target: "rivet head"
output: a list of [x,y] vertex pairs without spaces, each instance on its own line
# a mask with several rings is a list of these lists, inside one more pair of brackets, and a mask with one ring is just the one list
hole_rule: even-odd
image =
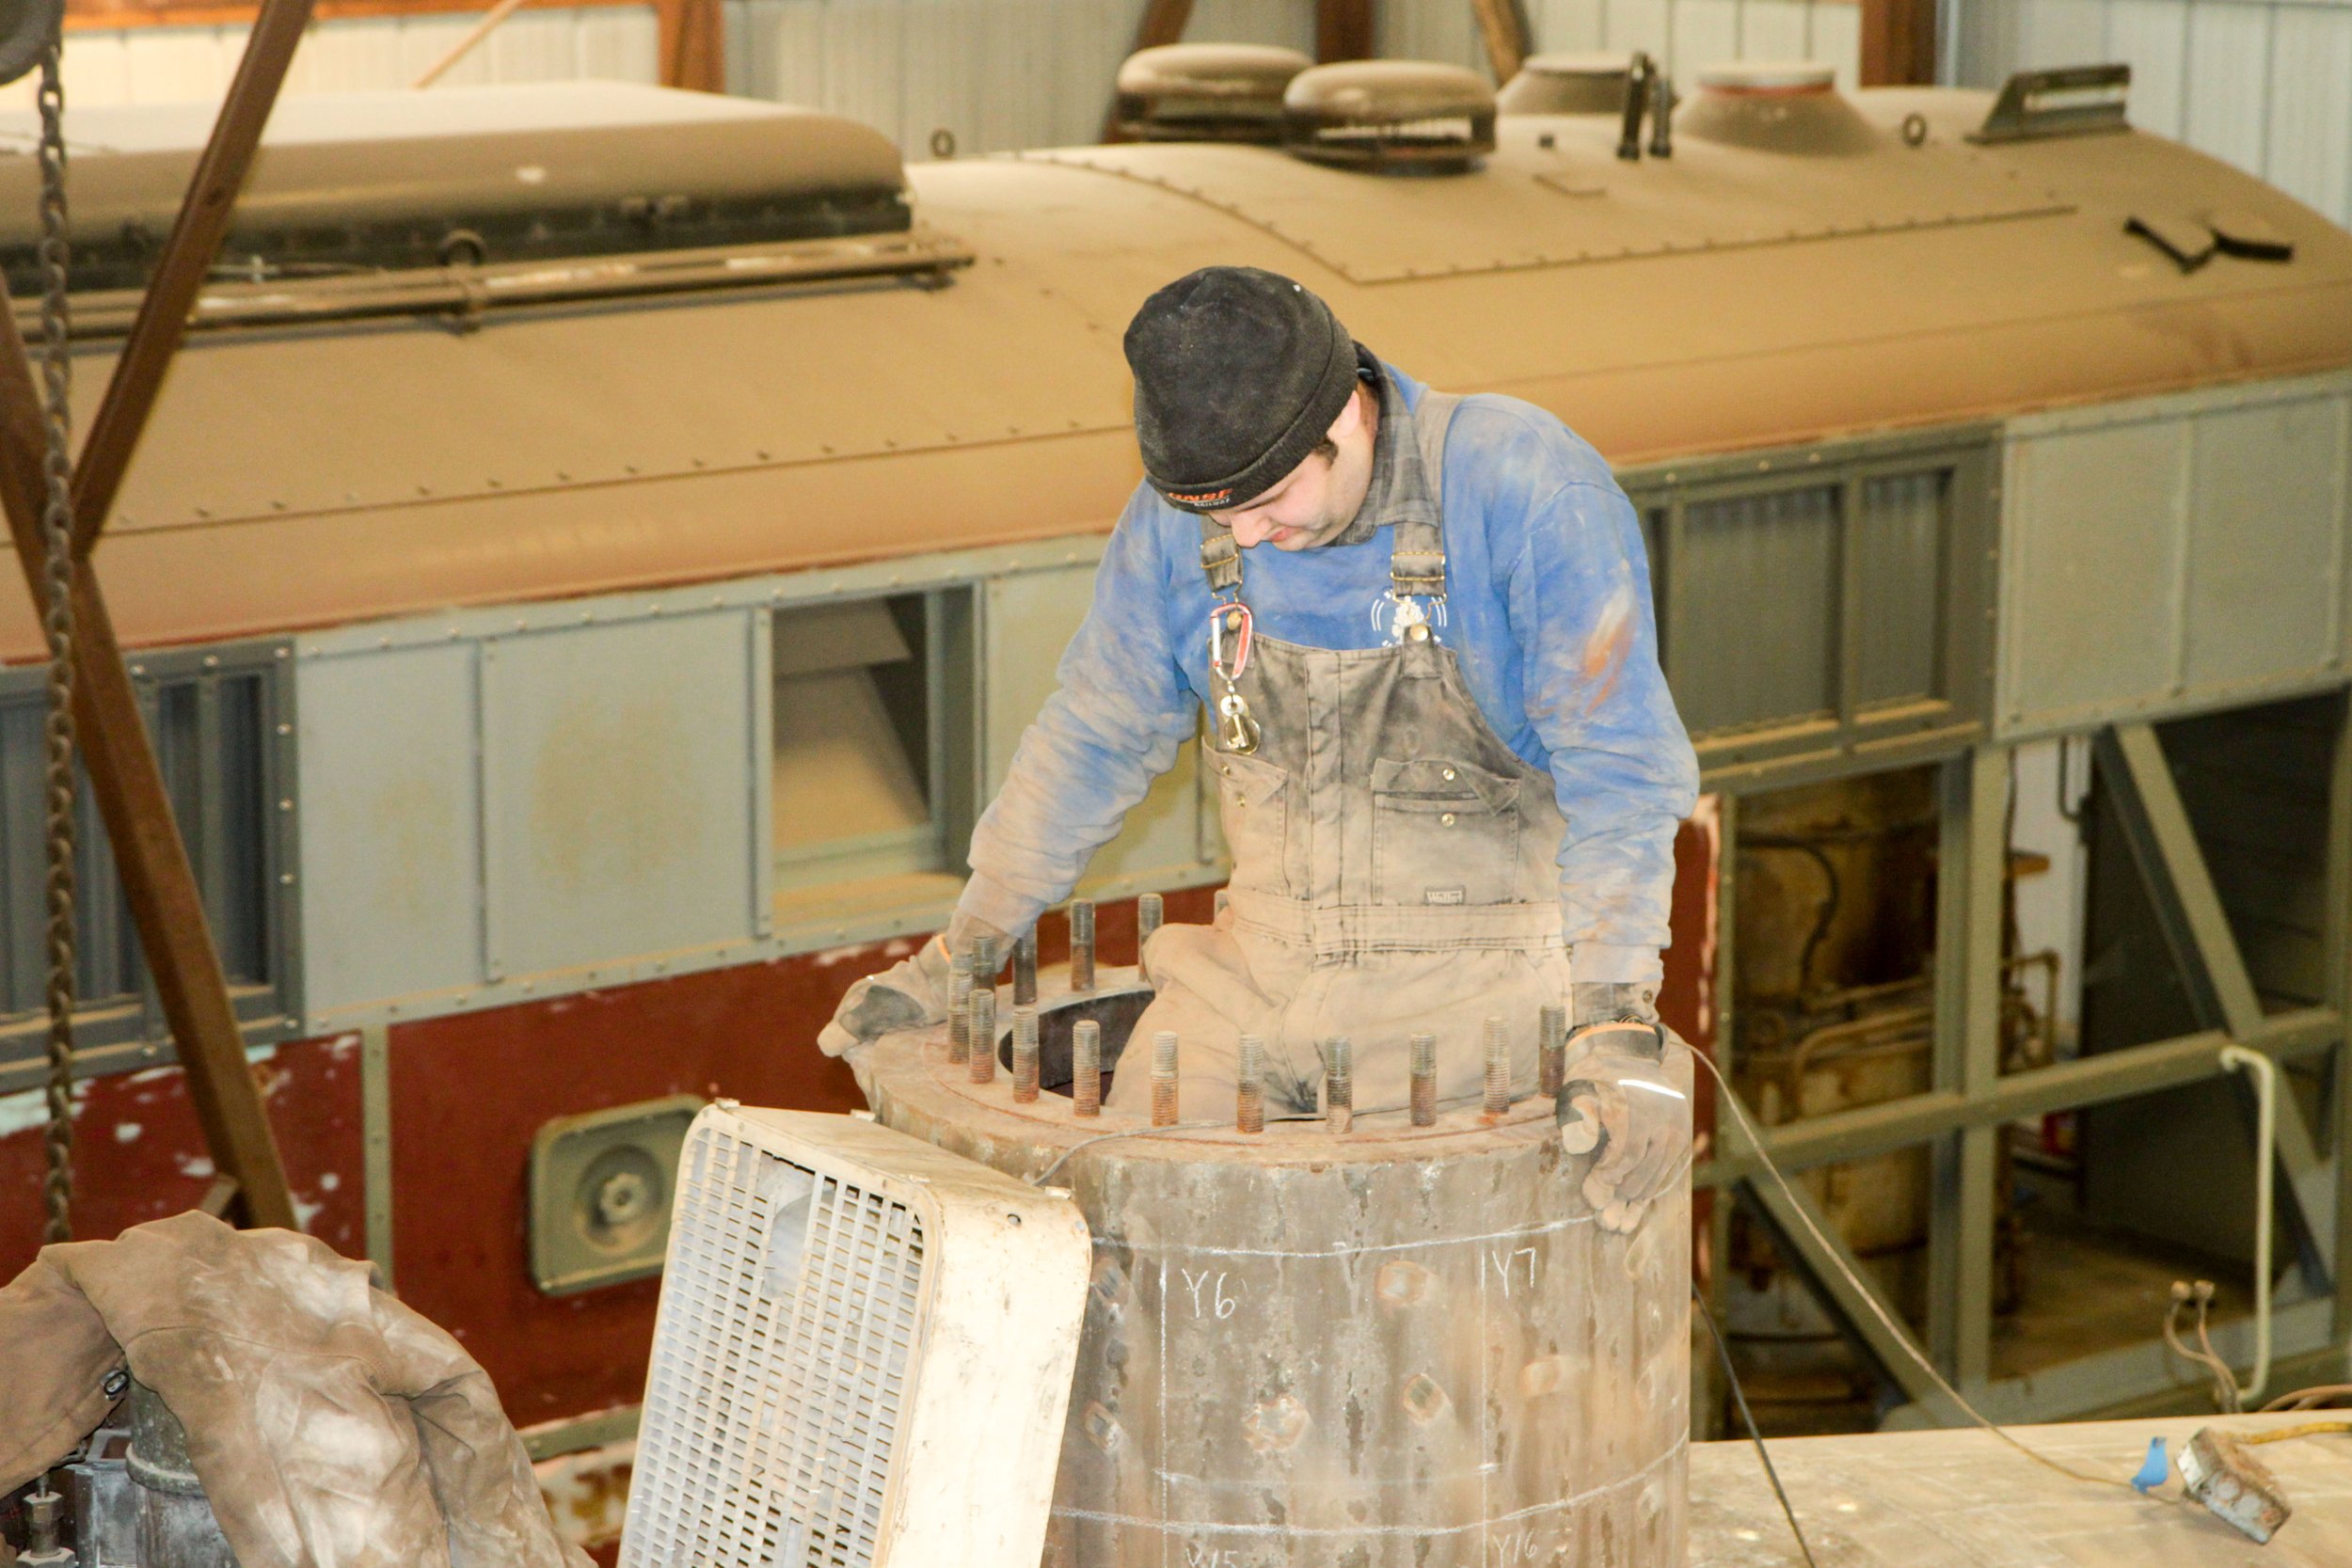
[[1455,769],[1450,767],[1442,769],[1441,776],[1445,781],[1454,781],[1457,776]]
[[1455,822],[1455,815],[1451,813],[1441,815],[1440,821],[1443,826],[1452,827]]
[[1408,628],[1407,633],[1409,640],[1416,641],[1427,641],[1429,635],[1428,627],[1422,625],[1416,625]]

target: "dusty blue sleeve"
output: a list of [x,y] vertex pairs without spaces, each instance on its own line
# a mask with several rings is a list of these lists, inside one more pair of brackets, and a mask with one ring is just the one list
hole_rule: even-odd
[[1566,832],[1559,860],[1565,933],[1578,982],[1654,980],[1662,974],[1659,951],[1668,944],[1675,833],[1696,803],[1697,763],[1661,673],[1645,545],[1632,505],[1614,483],[1579,477],[1562,483],[1531,508],[1525,543],[1507,577],[1508,614],[1524,657],[1525,712],[1548,752]]
[[1091,607],[1057,666],[1058,687],[1018,742],[1004,784],[975,828],[969,857],[971,875],[957,910],[1013,934],[1026,929],[1042,911],[1067,896],[1095,851],[1117,834],[1125,816],[1172,765],[1182,743],[1195,733],[1197,701],[1178,665],[1168,619],[1172,589],[1165,553],[1156,546],[1151,525],[1154,504],[1139,494],[1117,527],[1097,572]]

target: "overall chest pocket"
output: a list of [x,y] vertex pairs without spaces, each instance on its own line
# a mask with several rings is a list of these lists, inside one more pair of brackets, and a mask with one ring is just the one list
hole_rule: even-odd
[[1382,905],[1437,906],[1504,904],[1515,900],[1519,827],[1518,803],[1520,782],[1461,761],[1438,758],[1408,761],[1376,760],[1372,776],[1372,874],[1374,901]]
[[1232,863],[1231,884],[1233,888],[1287,895],[1289,880],[1285,869],[1291,794],[1289,774],[1281,768],[1251,755],[1212,752],[1207,758],[1216,774],[1219,789],[1221,824]]

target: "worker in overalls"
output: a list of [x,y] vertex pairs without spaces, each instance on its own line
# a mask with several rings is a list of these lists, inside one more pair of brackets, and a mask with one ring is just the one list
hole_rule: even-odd
[[[1091,607],[970,847],[971,875],[947,934],[893,970],[854,986],[819,1043],[835,1055],[942,1016],[949,952],[976,935],[1020,933],[1060,899],[1199,728],[1232,861],[1229,903],[1214,926],[1165,926],[1143,954],[1155,997],[1130,1039],[1179,1036],[1182,1117],[1231,1117],[1240,1037],[1263,1039],[1268,1106],[1314,1111],[1329,1040],[1351,1042],[1359,1116],[1406,1104],[1410,1036],[1435,1034],[1441,1101],[1479,1096],[1486,1019],[1510,1029],[1517,1095],[1534,1089],[1541,1008],[1567,1005],[1571,1091],[1560,1100],[1571,1148],[1604,1145],[1585,1189],[1606,1222],[1629,1227],[1688,1152],[1691,1060],[1656,1016],[1677,823],[1695,804],[1696,762],[1660,671],[1645,551],[1636,515],[1601,458],[1548,412],[1502,395],[1458,398],[1425,389],[1355,343],[1323,301],[1295,282],[1258,269],[1213,266],[1168,284],[1146,301],[1125,337],[1145,474],[1105,549]],[[1145,1072],[1117,1071],[1110,1104],[1139,1109],[1149,1101]]]

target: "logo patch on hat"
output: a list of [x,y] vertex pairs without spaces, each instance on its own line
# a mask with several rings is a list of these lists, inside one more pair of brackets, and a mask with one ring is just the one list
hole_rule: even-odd
[[1179,492],[1171,490],[1165,492],[1168,499],[1181,504],[1198,506],[1212,506],[1220,504],[1230,499],[1232,493],[1231,486],[1213,491],[1193,493]]

